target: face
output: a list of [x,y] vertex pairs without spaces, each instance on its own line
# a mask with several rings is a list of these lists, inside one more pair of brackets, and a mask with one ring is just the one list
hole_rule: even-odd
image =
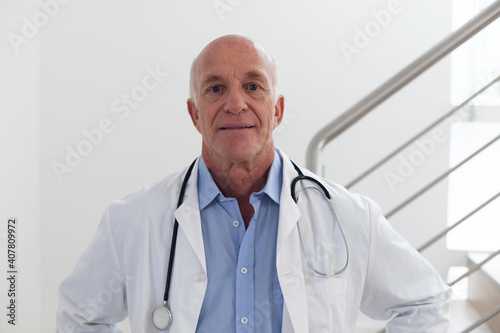
[[203,153],[204,159],[208,156],[214,160],[221,159],[236,161],[246,161],[274,151],[272,132],[282,120],[284,103],[283,97],[275,97],[272,72],[272,63],[268,56],[250,41],[231,38],[214,41],[200,55],[193,74],[196,87],[196,100],[188,100],[188,110],[194,125],[202,135],[203,143]]

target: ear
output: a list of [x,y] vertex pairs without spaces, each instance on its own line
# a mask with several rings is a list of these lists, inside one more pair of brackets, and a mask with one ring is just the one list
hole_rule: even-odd
[[274,129],[282,122],[284,114],[284,99],[283,95],[280,95],[277,100],[275,107],[274,121],[274,125],[273,129]]
[[187,100],[187,104],[188,112],[195,127],[198,130],[201,134],[199,122],[199,117],[198,110],[193,99],[192,100],[191,98]]

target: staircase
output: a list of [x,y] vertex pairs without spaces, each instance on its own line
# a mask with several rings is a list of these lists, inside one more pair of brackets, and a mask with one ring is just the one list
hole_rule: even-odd
[[[429,257],[430,250],[444,257],[437,268],[445,281],[459,293],[459,288],[468,287],[468,298],[453,300],[450,333],[463,332],[500,332],[500,235],[497,235],[497,247],[486,253],[468,253],[463,251],[449,250],[445,241],[446,236],[464,226],[477,224],[477,217],[482,216],[484,212],[492,207],[500,204],[500,188],[496,188],[493,193],[481,193],[482,200],[460,217],[448,224],[440,230],[436,230],[430,239],[411,240],[410,243],[422,244],[415,247]],[[360,101],[318,132],[311,141],[307,153],[307,167],[315,173],[324,173],[326,164],[320,162],[325,147],[406,86],[500,17],[500,0],[497,0],[472,19]],[[460,104],[444,113],[361,174],[344,186],[351,189],[374,174],[383,166],[394,161],[397,157],[414,149],[416,145],[423,149],[422,144],[426,138],[433,135],[433,131],[467,108],[476,100],[488,92],[490,88],[500,83],[500,74],[475,91],[475,93],[463,100]],[[499,142],[500,132],[486,142],[443,172],[439,173],[421,185],[418,190],[408,195],[400,202],[385,210],[385,215],[396,230],[398,228],[395,216],[403,213],[411,205],[418,205],[420,200],[448,182],[450,178],[484,155],[486,151]],[[356,329],[357,333],[372,333],[384,331],[385,322],[373,321],[360,314]],[[463,261],[467,263],[467,271],[450,280],[447,275],[449,267],[456,261]],[[412,238],[416,235],[402,233],[403,237]],[[498,214],[495,219],[498,225]]]

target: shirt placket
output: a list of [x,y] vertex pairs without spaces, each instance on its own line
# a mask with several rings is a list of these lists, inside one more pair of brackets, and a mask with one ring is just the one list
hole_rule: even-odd
[[227,210],[234,219],[233,223],[233,236],[235,241],[236,259],[237,257],[236,268],[236,283],[235,312],[236,332],[241,333],[249,333],[254,332],[255,322],[255,286],[254,263],[255,253],[254,249],[255,239],[255,221],[257,218],[260,207],[261,194],[252,194],[250,201],[254,208],[254,214],[246,231],[245,226],[236,200],[224,201],[222,205],[229,206]]

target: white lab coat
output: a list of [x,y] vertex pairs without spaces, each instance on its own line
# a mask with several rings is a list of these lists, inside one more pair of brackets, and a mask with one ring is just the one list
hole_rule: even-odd
[[[115,324],[128,316],[132,332],[157,332],[152,323],[152,311],[163,303],[163,299],[174,218],[180,223],[169,301],[174,319],[169,333],[190,333],[195,331],[207,284],[206,266],[197,192],[197,163],[187,186],[183,204],[177,209],[178,196],[185,170],[173,174],[158,182],[148,185],[112,204],[106,209],[96,235],[71,274],[60,286],[60,301],[57,317],[57,332],[121,332]],[[308,274],[301,251],[297,223],[301,213],[290,195],[290,182],[297,174],[287,157],[280,151],[283,161],[283,173],[277,245],[277,271],[284,299],[283,312],[283,333],[353,332],[359,309],[369,316],[378,319],[388,319],[395,314],[405,314],[395,318],[387,328],[387,332],[446,332],[451,292],[428,262],[391,228],[376,204],[368,198],[350,193],[340,186],[326,180],[321,180],[327,187],[333,198],[348,241],[351,258],[346,272],[331,279]]]

